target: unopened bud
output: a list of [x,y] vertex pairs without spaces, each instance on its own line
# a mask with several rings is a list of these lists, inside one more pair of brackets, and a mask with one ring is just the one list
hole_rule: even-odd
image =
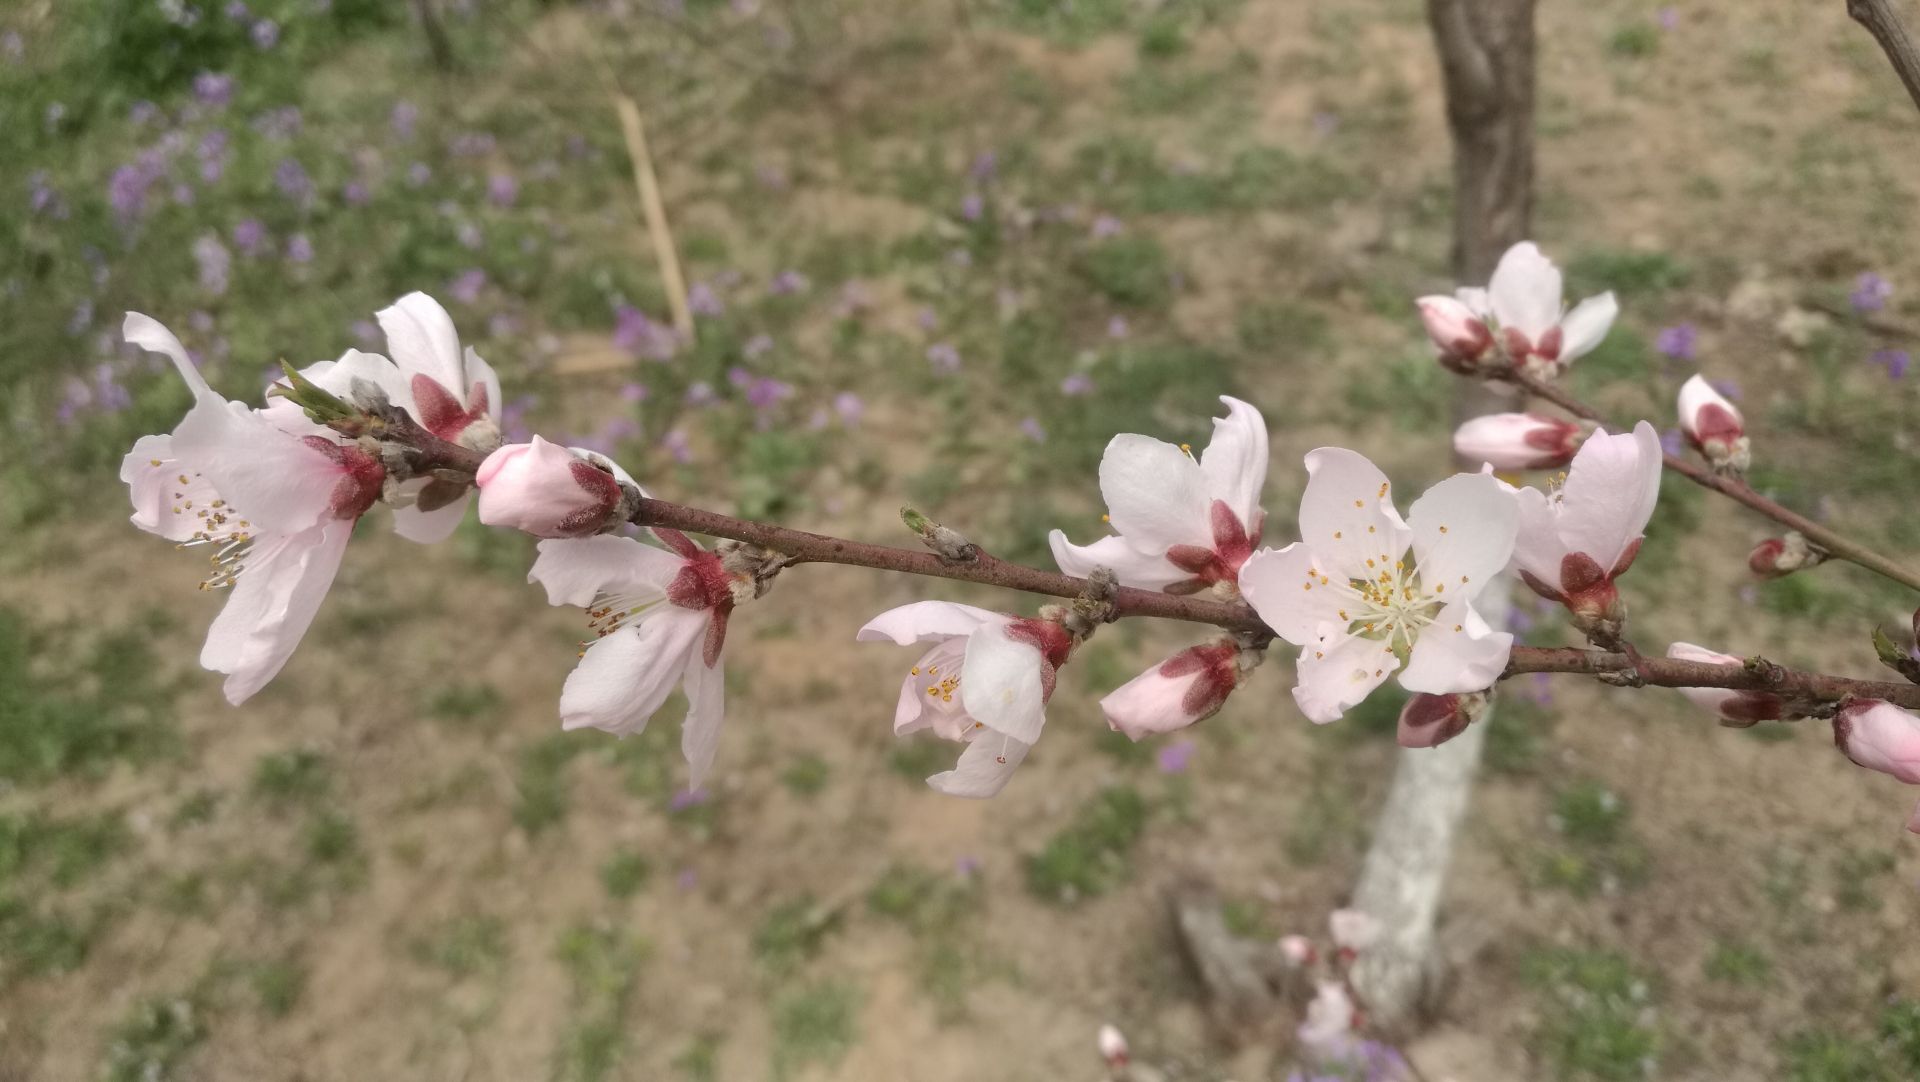
[[1571,461],[1581,442],[1581,427],[1573,422],[1529,413],[1499,413],[1474,418],[1456,430],[1453,439],[1454,450],[1464,461],[1490,464],[1497,470],[1557,469],[1566,466]]
[[1116,1069],[1127,1066],[1129,1059],[1129,1047],[1124,1035],[1112,1024],[1104,1024],[1099,1029],[1097,1036],[1097,1050],[1109,1068]]
[[[1712,687],[1682,687],[1676,689],[1691,702],[1719,718],[1723,726],[1745,728],[1765,720],[1781,720],[1787,713],[1784,701],[1777,695],[1768,692]],[[1670,645],[1665,653],[1668,658],[1738,668],[1745,667],[1743,659],[1685,642],[1677,642]]]
[[1744,473],[1750,463],[1750,444],[1744,433],[1744,423],[1738,409],[1698,374],[1684,383],[1678,395],[1678,410],[1681,427],[1690,443],[1704,456],[1718,473]]
[[1920,784],[1920,717],[1882,700],[1852,699],[1843,704],[1832,720],[1835,744],[1851,760],[1862,767],[1890,775],[1907,784]]
[[1463,370],[1473,368],[1493,344],[1492,335],[1483,320],[1467,305],[1455,298],[1443,295],[1430,295],[1417,300],[1423,323],[1430,338],[1439,351],[1442,360],[1448,367]]
[[1757,576],[1764,579],[1774,579],[1817,565],[1825,560],[1825,554],[1814,548],[1803,535],[1796,531],[1791,531],[1782,537],[1765,539],[1751,551],[1748,560],[1749,569]]
[[1295,934],[1282,937],[1278,942],[1281,953],[1295,966],[1304,967],[1312,965],[1317,958],[1317,953],[1309,937]]
[[485,524],[514,528],[543,538],[570,538],[590,536],[616,527],[625,517],[621,479],[609,468],[589,460],[586,456],[536,437],[529,444],[512,444],[496,450],[483,461],[474,479],[480,488],[479,518]]
[[1400,712],[1396,742],[1406,748],[1428,748],[1435,747],[1459,735],[1474,721],[1484,714],[1489,701],[1489,693],[1484,692],[1441,694],[1414,694]]

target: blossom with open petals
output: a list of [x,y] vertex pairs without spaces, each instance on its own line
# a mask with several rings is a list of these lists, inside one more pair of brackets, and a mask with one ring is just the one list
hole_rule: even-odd
[[[1721,719],[1721,723],[1730,727],[1749,727],[1762,720],[1781,720],[1785,715],[1785,705],[1778,695],[1766,692],[1710,687],[1684,687],[1678,689],[1689,701]],[[1741,658],[1684,642],[1676,642],[1667,647],[1666,656],[1673,659],[1740,668],[1744,665]]]
[[504,445],[492,453],[480,465],[474,481],[480,491],[479,518],[485,524],[513,528],[545,538],[583,537],[601,533],[624,521],[622,479],[614,466],[602,456],[556,445],[534,436],[531,443]]
[[1750,465],[1750,440],[1745,436],[1743,419],[1737,407],[1697,373],[1683,384],[1678,394],[1677,406],[1681,427],[1691,445],[1703,455],[1715,469],[1724,472],[1743,472]]
[[1664,452],[1651,425],[1642,420],[1630,434],[1610,435],[1601,430],[1589,438],[1574,458],[1565,480],[1550,493],[1531,487],[1518,490],[1520,520],[1513,560],[1523,579],[1538,595],[1560,602],[1585,620],[1614,621],[1623,617],[1615,581],[1633,563],[1658,498]]
[[1568,464],[1579,447],[1582,427],[1570,421],[1528,413],[1496,413],[1473,418],[1459,427],[1452,438],[1455,451],[1464,461],[1484,463],[1502,471],[1562,468]]
[[903,680],[894,723],[896,735],[930,728],[939,738],[967,743],[955,769],[927,778],[930,787],[953,796],[988,798],[1001,791],[1043,729],[1045,706],[1055,687],[1056,673],[1073,649],[1073,639],[1060,624],[1046,620],[1016,617],[957,603],[922,601],[882,612],[858,631],[858,641],[892,641],[900,645],[934,643]]
[[[223,399],[211,389],[175,336],[151,317],[129,312],[123,328],[128,342],[169,357],[193,393],[195,403],[172,433],[142,437],[123,461],[119,478],[129,486],[135,526],[188,547],[210,548],[212,569],[202,589],[233,589],[226,605],[211,626],[200,660],[203,667],[228,674],[223,693],[237,706],[277,675],[310,625],[338,569],[356,520],[379,498],[385,474],[379,460],[299,416],[300,425],[291,431],[275,422],[282,416]],[[350,352],[339,364],[357,370],[378,359]]]
[[1531,242],[1520,242],[1503,254],[1486,288],[1460,288],[1454,297],[1431,296],[1418,299],[1424,320],[1444,360],[1456,367],[1472,367],[1485,351],[1489,340],[1496,340],[1515,366],[1551,373],[1590,351],[1604,338],[1619,310],[1612,292],[1582,300],[1570,310],[1564,309],[1562,272]]
[[1242,565],[1258,544],[1266,516],[1259,503],[1268,460],[1268,434],[1259,411],[1245,402],[1223,395],[1229,416],[1215,419],[1213,438],[1197,460],[1188,448],[1130,432],[1114,436],[1104,452],[1099,472],[1100,485],[1115,534],[1083,547],[1069,543],[1061,530],[1048,535],[1055,560],[1065,573],[1082,577],[1101,565],[1113,570],[1122,585],[1190,594],[1213,587],[1230,592]]
[[1241,680],[1241,649],[1231,637],[1225,637],[1178,652],[1104,697],[1099,704],[1111,728],[1137,741],[1148,735],[1171,732],[1194,724],[1217,712]]
[[689,705],[682,731],[682,750],[690,768],[689,789],[700,785],[716,753],[724,709],[723,652],[729,617],[736,601],[735,578],[722,567],[720,558],[678,531],[656,527],[653,532],[668,548],[656,548],[630,538],[605,535],[575,539],[542,540],[528,580],[545,586],[550,604],[584,607],[595,638],[583,644],[581,660],[564,684],[559,708],[564,729],[595,727],[623,736],[641,732],[676,685],[683,687]]
[[1513,550],[1517,512],[1511,491],[1486,474],[1458,474],[1435,485],[1413,504],[1406,521],[1393,508],[1388,479],[1365,457],[1344,448],[1320,448],[1305,456],[1310,477],[1300,510],[1301,541],[1279,550],[1265,549],[1253,555],[1241,570],[1241,589],[1262,620],[1282,638],[1301,648],[1294,699],[1311,721],[1333,722],[1394,673],[1409,691],[1437,694],[1484,689],[1494,683],[1506,665],[1513,636],[1491,629],[1472,603],[1505,566]]

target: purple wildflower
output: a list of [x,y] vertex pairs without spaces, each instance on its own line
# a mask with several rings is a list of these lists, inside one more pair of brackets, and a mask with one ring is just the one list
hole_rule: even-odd
[[1110,238],[1124,232],[1124,225],[1117,217],[1101,213],[1093,222],[1090,229],[1090,235],[1096,240]]
[[196,100],[205,107],[216,109],[224,108],[230,103],[234,92],[235,82],[231,75],[203,72],[195,76],[193,83],[193,92]]
[[1340,118],[1337,113],[1327,110],[1316,110],[1311,117],[1311,125],[1316,135],[1324,138],[1330,136],[1337,131],[1340,125]]
[[354,179],[346,183],[342,189],[342,199],[347,205],[357,207],[366,205],[371,199],[371,191],[367,183],[359,179]]
[[969,192],[963,199],[960,206],[960,215],[965,220],[971,222],[980,220],[984,213],[984,199],[978,192]]
[[687,300],[689,308],[693,314],[706,317],[720,316],[725,310],[725,305],[710,284],[703,282],[696,282],[689,290]]
[[742,356],[750,360],[758,357],[772,350],[775,344],[773,338],[767,333],[758,333],[749,339],[742,347]]
[[1672,6],[1660,8],[1656,14],[1656,20],[1661,29],[1670,31],[1676,29],[1679,24],[1679,13],[1677,8]]
[[306,203],[312,195],[313,185],[308,173],[297,159],[289,157],[281,160],[276,167],[274,176],[277,189],[287,198],[301,204]]
[[1903,378],[1911,362],[1911,358],[1908,351],[1899,349],[1884,349],[1874,352],[1868,362],[1884,367],[1890,379],[1899,380]]
[[872,296],[867,283],[858,279],[851,279],[842,284],[839,297],[834,309],[835,318],[851,319],[872,305]]
[[63,219],[67,217],[68,212],[64,202],[57,190],[49,184],[48,175],[44,170],[38,170],[29,175],[29,208],[32,213],[56,219]]
[[9,30],[0,36],[0,53],[9,62],[17,62],[24,57],[24,41],[22,37],[17,31]]
[[667,433],[660,445],[676,463],[687,464],[693,461],[693,455],[689,438],[682,429],[676,428]]
[[460,273],[447,285],[448,293],[459,303],[470,306],[475,304],[488,283],[487,273],[481,268],[471,268]]
[[696,888],[698,880],[695,870],[691,868],[681,870],[676,876],[676,886],[682,891],[690,891]]
[[923,331],[932,331],[938,328],[939,322],[938,316],[931,307],[921,307],[916,314],[916,324]]
[[231,254],[215,233],[209,232],[198,238],[192,246],[192,253],[198,267],[199,283],[203,291],[216,296],[222,295],[228,290],[231,264]]
[[492,153],[496,145],[496,141],[493,135],[483,132],[470,132],[455,136],[449,143],[449,150],[455,157],[483,157]]
[[748,403],[754,410],[763,412],[773,409],[782,402],[793,397],[795,390],[791,384],[769,377],[762,376],[753,379],[745,388],[745,396]]
[[1180,774],[1187,770],[1196,745],[1192,739],[1181,739],[1161,747],[1157,755],[1157,763],[1159,771],[1166,774]]
[[980,153],[975,157],[969,168],[969,176],[975,181],[984,182],[992,178],[997,171],[997,156],[994,151],[988,150]]
[[152,102],[144,99],[133,103],[129,110],[129,119],[132,124],[139,126],[143,126],[150,123],[160,116],[160,108]]
[[765,188],[775,191],[785,190],[788,186],[789,182],[787,174],[781,167],[774,165],[764,165],[756,168],[756,179]]
[[144,212],[151,187],[159,178],[160,164],[154,156],[144,153],[138,161],[121,166],[113,173],[109,183],[109,198],[115,212],[123,224],[131,223]]
[[303,126],[303,117],[299,107],[290,105],[270,110],[256,117],[252,122],[253,129],[266,138],[278,140],[290,140],[299,134]]
[[1689,322],[1684,322],[1661,329],[1656,335],[1655,349],[1663,355],[1674,360],[1691,361],[1696,359],[1697,337],[1697,328]]
[[432,177],[431,169],[424,162],[416,162],[409,166],[407,176],[410,184],[415,187],[424,186]]
[[305,233],[295,233],[288,238],[286,249],[286,257],[288,261],[297,265],[304,265],[311,262],[314,257],[314,251],[311,241]]
[[1682,433],[1676,428],[1672,428],[1661,431],[1660,440],[1664,452],[1668,455],[1678,457],[1684,453],[1684,445]]
[[390,126],[397,137],[402,140],[412,140],[419,113],[418,107],[409,101],[403,100],[394,105],[390,114]]
[[1072,373],[1062,380],[1059,388],[1062,393],[1069,396],[1079,396],[1092,393],[1095,388],[1093,380],[1084,373]]
[[962,360],[957,348],[950,343],[942,341],[929,346],[926,352],[926,358],[936,370],[950,373],[961,368]]
[[1045,429],[1036,418],[1030,416],[1023,419],[1020,425],[1020,431],[1035,443],[1045,443],[1048,437]]
[[858,426],[864,414],[864,403],[860,396],[852,392],[840,392],[833,400],[833,409],[844,426],[850,428]]
[[777,296],[796,294],[805,291],[810,284],[807,278],[796,270],[789,269],[780,272],[770,281],[769,294]]
[[223,175],[229,143],[229,135],[225,129],[216,128],[207,131],[202,136],[196,151],[200,166],[200,174],[203,182],[209,184],[217,183]]
[[280,35],[280,28],[274,20],[268,19],[261,19],[252,25],[249,35],[255,47],[261,50],[270,50],[278,43]]
[[92,325],[94,317],[94,301],[90,298],[85,298],[77,303],[70,317],[67,330],[69,334],[77,337],[83,334]]
[[1850,296],[1850,301],[1856,312],[1864,313],[1882,310],[1893,292],[1891,284],[1875,272],[1865,272],[1857,278],[1854,289]]
[[641,358],[658,361],[670,360],[679,349],[678,337],[671,327],[651,320],[642,312],[628,304],[616,308],[613,338],[616,347]]
[[236,22],[245,22],[249,20],[251,13],[244,0],[229,0],[224,9],[227,18]]
[[1130,332],[1129,324],[1125,317],[1118,315],[1114,315],[1108,320],[1107,333],[1109,338],[1119,340],[1127,338]]
[[265,225],[258,220],[249,218],[241,221],[233,227],[232,234],[233,241],[243,254],[253,256],[260,254],[268,240]]
[[487,191],[489,201],[498,207],[504,208],[512,206],[517,200],[519,190],[518,181],[508,172],[495,172],[489,176]]
[[978,875],[982,869],[982,863],[977,857],[970,855],[963,855],[955,859],[955,875],[962,879],[970,879]]

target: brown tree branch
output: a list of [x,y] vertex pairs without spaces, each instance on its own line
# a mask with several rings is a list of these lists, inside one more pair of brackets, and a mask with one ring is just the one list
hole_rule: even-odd
[[1890,0],[1848,0],[1847,7],[1849,15],[1869,31],[1883,50],[1916,105],[1920,108],[1920,54]]
[[[1665,466],[1697,484],[1740,502],[1758,513],[1804,535],[1808,540],[1835,558],[1846,560],[1908,587],[1920,591],[1920,574],[1760,494],[1740,480],[1719,476],[1707,468],[1670,453],[1664,456]],[[1607,418],[1560,386],[1511,368],[1497,373],[1492,377],[1512,383],[1534,396],[1544,399],[1580,418],[1606,424]]]

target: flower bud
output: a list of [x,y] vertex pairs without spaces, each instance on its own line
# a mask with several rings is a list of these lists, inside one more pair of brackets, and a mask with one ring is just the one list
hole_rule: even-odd
[[1907,784],[1920,784],[1920,717],[1882,700],[1854,699],[1844,703],[1832,721],[1835,745],[1855,763],[1868,769],[1888,774]]
[[1466,461],[1490,464],[1497,470],[1557,469],[1567,466],[1578,448],[1581,436],[1581,426],[1568,421],[1528,413],[1498,413],[1474,418],[1461,426],[1453,436],[1455,452]]
[[1415,694],[1405,704],[1399,718],[1397,742],[1405,748],[1428,748],[1435,747],[1457,736],[1485,712],[1489,699],[1486,692],[1443,694]]
[[1295,966],[1304,967],[1312,965],[1317,958],[1317,953],[1309,937],[1295,934],[1281,937],[1278,944],[1283,955]]
[[1097,1047],[1100,1055],[1110,1068],[1118,1069],[1128,1065],[1130,1052],[1128,1044],[1123,1034],[1112,1024],[1103,1024],[1097,1033]]
[[[1721,724],[1730,727],[1749,727],[1762,720],[1781,720],[1786,714],[1784,702],[1779,696],[1767,692],[1707,687],[1684,687],[1677,689],[1690,701],[1721,719]],[[1684,642],[1676,642],[1667,647],[1666,656],[1672,659],[1735,667],[1743,667],[1743,659]]]
[[1805,537],[1795,530],[1779,538],[1770,538],[1759,543],[1750,553],[1748,563],[1750,570],[1757,576],[1764,579],[1774,579],[1824,562],[1825,555],[1812,547]]
[[1470,368],[1481,358],[1492,344],[1492,336],[1486,325],[1473,309],[1456,298],[1442,295],[1431,295],[1417,299],[1417,303],[1426,331],[1449,367]]
[[1239,681],[1239,648],[1232,638],[1225,638],[1183,650],[1131,680],[1102,699],[1100,706],[1111,728],[1137,741],[1148,735],[1177,731],[1212,715],[1222,706]]
[[584,456],[535,436],[531,443],[505,445],[488,456],[477,471],[476,482],[480,489],[479,518],[485,524],[514,528],[544,538],[569,538],[589,536],[613,528],[623,519],[621,480]]
[[1698,374],[1684,383],[1678,395],[1678,411],[1682,429],[1688,440],[1718,472],[1743,473],[1750,463],[1750,449],[1742,418],[1736,407]]

